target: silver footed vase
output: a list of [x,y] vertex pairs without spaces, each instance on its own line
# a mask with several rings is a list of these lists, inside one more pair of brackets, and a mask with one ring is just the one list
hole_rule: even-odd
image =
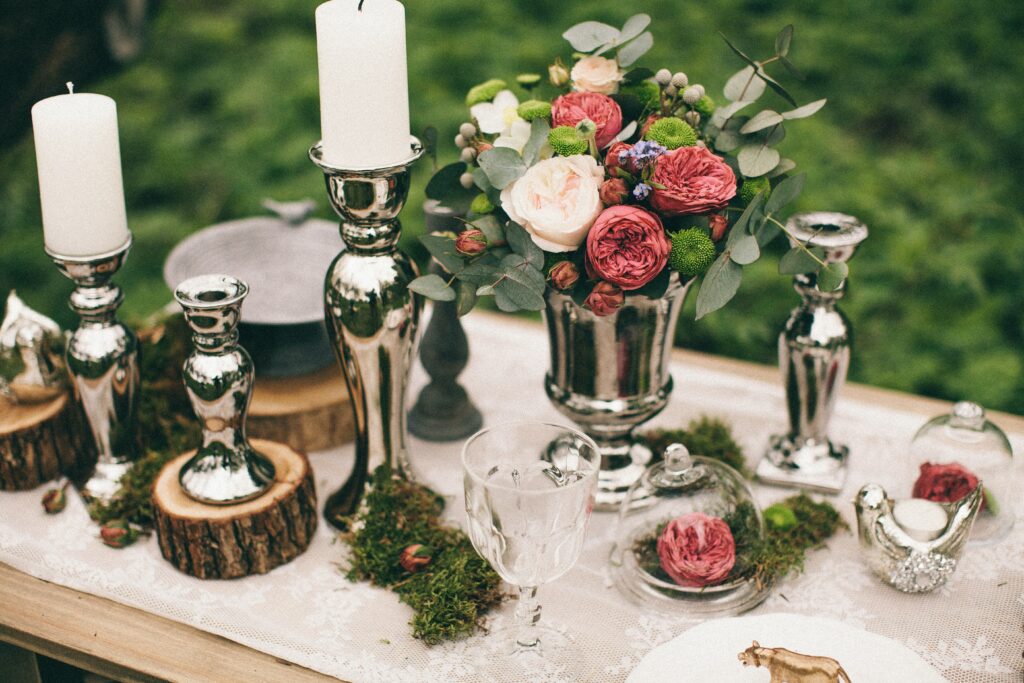
[[414,360],[423,300],[407,287],[418,274],[414,263],[396,247],[402,230],[398,216],[408,196],[412,165],[424,152],[417,138],[410,138],[410,156],[405,161],[389,167],[354,169],[338,168],[323,158],[320,144],[310,149],[310,159],[323,170],[330,204],[341,219],[340,230],[345,247],[329,267],[324,284],[325,316],[329,335],[344,376],[354,412],[355,432],[355,463],[352,473],[340,488],[326,499],[324,517],[335,528],[346,529],[346,519],[358,509],[372,468],[387,463],[395,476],[409,477],[410,473],[406,443],[406,393],[409,374]]
[[544,314],[549,337],[551,364],[544,383],[548,397],[559,411],[577,424],[599,446],[601,458],[596,505],[597,510],[617,510],[628,490],[655,457],[648,446],[633,433],[636,428],[662,411],[668,403],[674,384],[669,369],[676,323],[693,280],[682,282],[673,272],[667,292],[660,298],[652,299],[640,294],[627,293],[623,306],[608,316],[599,316],[574,302],[571,296],[549,288],[545,295],[546,303]]

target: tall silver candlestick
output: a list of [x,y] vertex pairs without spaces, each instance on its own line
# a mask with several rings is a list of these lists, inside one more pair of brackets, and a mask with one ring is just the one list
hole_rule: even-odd
[[124,297],[121,289],[109,281],[124,262],[132,243],[131,235],[122,247],[111,252],[94,256],[68,256],[45,250],[61,272],[77,286],[70,296],[70,306],[80,317],[80,323],[68,341],[66,359],[75,394],[83,407],[98,454],[95,470],[84,480],[79,476],[79,489],[87,500],[109,501],[119,488],[119,481],[139,453],[138,410],[139,383],[138,344],[135,334],[115,317]]
[[[812,274],[799,274],[794,277],[794,287],[802,297],[802,303],[793,310],[778,341],[779,356],[786,396],[790,427],[788,434],[772,436],[766,455],[758,465],[757,476],[766,483],[814,489],[829,493],[839,493],[845,481],[848,450],[846,446],[835,444],[828,438],[828,426],[839,391],[845,382],[850,360],[851,327],[848,318],[836,307],[845,290],[845,283],[837,290],[826,292],[818,290],[816,276]],[[868,228],[854,217],[838,213],[815,212],[794,215],[787,223],[788,234],[810,247],[823,249],[825,263],[846,262],[852,257],[857,247],[868,235]]]
[[412,137],[409,158],[390,167],[349,169],[334,166],[323,158],[320,143],[310,149],[310,159],[323,170],[330,203],[341,219],[341,235],[346,247],[329,267],[324,284],[325,314],[333,345],[348,387],[355,418],[356,450],[354,470],[342,487],[326,500],[324,516],[334,527],[345,528],[344,518],[357,510],[372,466],[386,462],[398,476],[408,476],[405,400],[408,376],[415,355],[418,327],[423,304],[421,297],[407,288],[417,274],[414,263],[397,248],[401,227],[398,216],[408,196],[412,165],[424,152],[419,140]]

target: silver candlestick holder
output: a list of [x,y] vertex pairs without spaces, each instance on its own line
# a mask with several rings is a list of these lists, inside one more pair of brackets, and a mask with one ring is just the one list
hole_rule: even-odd
[[92,256],[68,256],[45,250],[62,274],[74,282],[76,287],[69,299],[71,309],[79,315],[80,323],[67,342],[66,361],[75,394],[83,409],[99,456],[92,473],[77,473],[78,487],[86,501],[108,502],[118,490],[120,479],[139,454],[138,405],[140,378],[138,360],[138,342],[134,333],[117,319],[116,313],[124,298],[122,290],[110,280],[123,264],[133,242],[130,236],[123,246],[108,253]]
[[397,476],[408,477],[410,472],[406,447],[406,422],[405,399],[409,372],[415,356],[422,298],[407,287],[418,274],[413,262],[396,247],[402,229],[398,217],[409,193],[412,165],[424,152],[418,139],[411,137],[409,157],[395,165],[378,168],[341,168],[324,159],[320,143],[310,148],[309,158],[323,171],[330,203],[341,219],[340,232],[346,247],[329,267],[324,284],[325,315],[331,340],[346,381],[355,417],[355,463],[352,473],[340,489],[328,497],[323,514],[335,528],[345,528],[345,518],[355,512],[362,498],[371,468],[386,462]]
[[[828,425],[834,409],[836,399],[847,376],[851,351],[851,327],[849,319],[836,307],[845,290],[845,282],[837,291],[820,291],[815,274],[799,274],[794,277],[794,288],[802,297],[802,303],[793,310],[778,341],[779,355],[790,425],[788,433],[771,437],[767,452],[757,467],[757,478],[770,484],[807,488],[829,493],[837,493],[842,489],[846,476],[847,446],[833,443],[828,437]],[[868,228],[854,217],[839,213],[815,212],[794,215],[786,224],[792,241],[798,240],[810,248],[821,248],[826,263],[846,262],[852,257],[857,247],[868,235]]]
[[259,496],[274,483],[275,467],[269,459],[252,448],[246,436],[246,417],[252,394],[255,372],[251,357],[237,342],[242,303],[249,290],[245,282],[226,275],[204,275],[187,279],[177,286],[174,294],[191,329],[195,349],[183,365],[183,380],[194,411],[202,426],[202,445],[197,452],[180,470],[179,481],[185,493],[195,500],[214,505],[239,503]]

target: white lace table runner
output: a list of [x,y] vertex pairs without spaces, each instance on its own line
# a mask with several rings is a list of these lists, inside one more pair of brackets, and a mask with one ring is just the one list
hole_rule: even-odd
[[[431,648],[409,637],[410,611],[387,591],[347,582],[337,571],[345,552],[324,522],[306,554],[266,575],[225,582],[203,582],[180,573],[162,559],[154,537],[121,551],[103,547],[78,498],[70,495],[68,509],[58,517],[46,517],[39,503],[42,490],[19,493],[0,492],[0,560],[36,577],[120,602],[220,635],[266,653],[354,682],[479,681],[477,638]],[[757,613],[785,611],[836,618],[907,644],[954,683],[1021,682],[1024,639],[1024,524],[1019,520],[1011,537],[996,547],[969,549],[951,583],[932,595],[905,596],[877,581],[860,561],[855,535],[843,532],[824,549],[811,554],[804,574],[784,581]],[[540,590],[544,621],[573,633],[582,653],[576,678],[587,681],[622,681],[645,653],[697,622],[643,611],[627,601],[608,583],[605,567],[613,515],[596,514],[582,558],[569,574]],[[547,342],[542,327],[471,315],[465,320],[473,355],[461,380],[490,424],[513,419],[537,419],[564,422],[545,397],[541,382],[547,366]],[[781,385],[679,363],[672,368],[677,385],[670,405],[652,424],[678,427],[702,413],[728,417],[753,464],[770,434],[784,428],[785,412]],[[869,479],[894,489],[908,440],[926,417],[841,399],[832,425],[833,436],[851,447],[852,460],[848,488],[833,501],[853,528],[852,493]],[[413,464],[423,479],[450,498],[449,515],[462,522],[459,443],[433,444],[411,439]],[[352,447],[312,455],[320,499],[339,485],[351,467]],[[756,488],[761,504],[789,494],[782,489]],[[496,626],[511,620],[511,605],[505,605],[491,620]],[[563,681],[558,672],[537,672],[534,680]],[[1024,434],[1011,434],[1016,453],[1024,453]],[[415,388],[424,383],[422,368],[416,368]]]

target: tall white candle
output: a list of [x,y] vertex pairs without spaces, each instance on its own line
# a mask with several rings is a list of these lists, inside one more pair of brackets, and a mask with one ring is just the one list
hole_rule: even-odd
[[316,9],[323,161],[336,166],[351,168],[382,167],[399,163],[410,156],[410,135],[404,6],[396,0],[329,0]]
[[45,244],[50,251],[67,256],[92,256],[112,251],[123,245],[129,238],[125,208],[115,101],[99,94],[75,93],[47,98],[35,104],[32,113]]
[[945,529],[948,522],[948,516],[944,508],[937,503],[925,499],[911,498],[897,501],[893,507],[893,516],[895,520],[904,531],[913,538],[919,541],[930,541],[941,535]]

